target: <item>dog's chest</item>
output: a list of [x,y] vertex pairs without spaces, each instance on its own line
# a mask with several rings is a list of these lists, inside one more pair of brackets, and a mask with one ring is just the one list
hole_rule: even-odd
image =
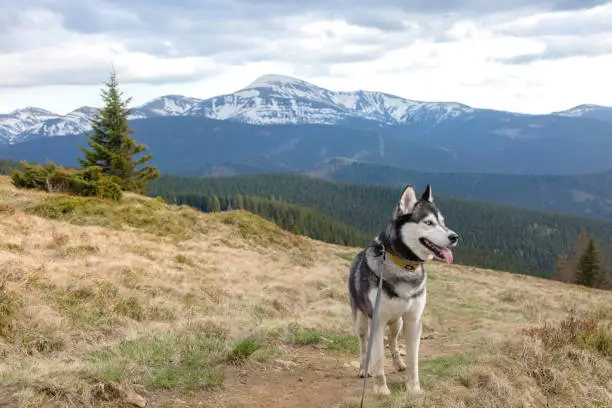
[[[400,284],[394,288],[399,297],[390,297],[384,293],[382,295],[379,312],[382,320],[385,321],[394,320],[407,313],[414,313],[418,314],[424,307],[425,300],[424,285],[419,296],[413,296],[415,293],[415,289],[413,286]],[[377,290],[373,290],[369,293],[372,304],[374,305],[376,297]]]

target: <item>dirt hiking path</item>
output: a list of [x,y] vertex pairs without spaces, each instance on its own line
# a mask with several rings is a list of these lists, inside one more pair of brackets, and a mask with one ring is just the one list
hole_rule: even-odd
[[357,377],[357,370],[354,366],[357,361],[354,356],[342,353],[326,354],[313,348],[291,348],[290,353],[291,359],[280,358],[268,363],[249,362],[245,364],[226,368],[223,389],[213,392],[198,392],[188,393],[178,396],[174,392],[162,393],[142,393],[149,402],[146,407],[159,408],[199,407],[214,408],[329,408],[338,406],[344,397],[358,393],[363,381]]
[[360,382],[356,375],[356,369],[348,364],[351,360],[345,356],[327,356],[316,350],[306,350],[302,349],[293,354],[295,361],[289,361],[279,360],[276,367],[268,368],[253,366],[233,369],[227,373],[227,383],[223,392],[214,395],[202,406],[206,407],[231,408],[262,408],[267,407],[290,408],[314,407],[327,408],[338,404],[344,396],[359,389]]
[[[286,349],[291,360],[278,359],[270,363],[263,363],[250,362],[242,366],[226,368],[223,389],[212,393],[200,393],[184,394],[179,397],[175,394],[147,395],[148,407],[161,408],[197,407],[212,408],[336,408],[348,397],[361,396],[363,380],[357,377],[359,363],[358,356],[348,353],[330,353],[306,347]],[[398,372],[393,368],[388,348],[385,349],[385,357],[387,381],[401,381],[404,374]],[[422,358],[429,358],[433,356],[432,347],[422,340]],[[371,382],[367,382],[366,394],[371,394]]]

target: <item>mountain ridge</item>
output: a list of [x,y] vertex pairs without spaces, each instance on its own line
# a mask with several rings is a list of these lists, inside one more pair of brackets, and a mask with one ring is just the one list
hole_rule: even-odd
[[[414,100],[387,93],[360,89],[351,91],[332,91],[301,79],[279,74],[268,74],[259,77],[245,87],[231,93],[204,99],[174,94],[162,95],[133,108],[131,119],[144,119],[162,116],[201,116],[214,119],[239,121],[245,123],[262,125],[277,124],[325,124],[334,125],[353,120],[372,121],[372,125],[388,126],[414,124],[436,125],[452,119],[463,118],[469,121],[472,114],[498,114],[503,116],[533,118],[552,115],[573,118],[581,117],[612,122],[612,108],[590,104],[578,105],[565,111],[553,112],[547,115],[528,114],[489,109],[476,108],[457,102],[428,101]],[[60,136],[82,133],[90,128],[88,121],[94,114],[96,107],[82,106],[64,115],[40,108],[29,106],[0,115],[0,143],[13,144],[36,138]]]

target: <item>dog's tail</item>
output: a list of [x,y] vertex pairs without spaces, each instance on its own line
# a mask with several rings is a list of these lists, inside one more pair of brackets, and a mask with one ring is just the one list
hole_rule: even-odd
[[357,287],[356,288],[359,269],[360,263],[363,261],[364,251],[361,251],[355,256],[350,265],[349,270],[348,285],[348,290],[351,307],[351,310],[353,321],[355,321],[357,317],[358,304],[354,294],[355,294]]

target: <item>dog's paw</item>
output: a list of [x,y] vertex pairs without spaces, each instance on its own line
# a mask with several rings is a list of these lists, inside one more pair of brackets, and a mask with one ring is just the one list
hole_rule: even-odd
[[395,369],[399,372],[401,372],[405,371],[407,367],[405,363],[399,358],[393,360],[393,364]]
[[380,385],[374,384],[373,388],[373,392],[374,394],[383,395],[390,395],[391,393],[389,389],[386,384],[378,384]]
[[[364,369],[360,369],[358,376],[360,378],[364,378],[365,376],[365,371]],[[372,377],[372,374],[370,370],[368,373],[368,377]]]
[[409,382],[408,382],[404,385],[406,385],[406,391],[412,393],[420,393],[423,391],[422,390],[419,383]]

